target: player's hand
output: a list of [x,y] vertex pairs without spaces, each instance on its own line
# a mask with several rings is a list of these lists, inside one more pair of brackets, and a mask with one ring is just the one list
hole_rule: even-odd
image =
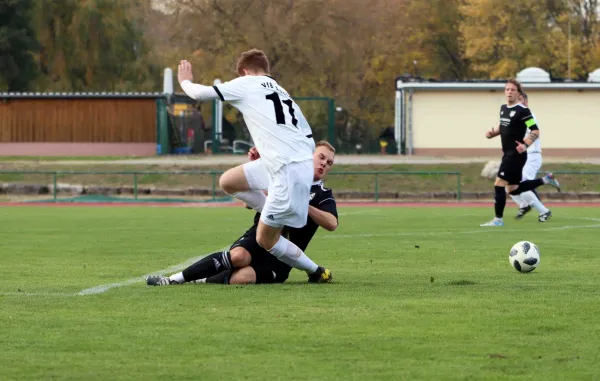
[[527,146],[524,144],[517,141],[516,140],[517,148],[517,152],[522,153],[526,151],[527,150]]
[[178,66],[178,78],[179,84],[186,80],[193,81],[192,67],[191,63],[186,60],[181,60]]
[[485,135],[487,139],[492,139],[490,138],[494,137],[493,128],[492,130],[488,130]]
[[256,147],[251,147],[249,151],[248,152],[248,157],[249,161],[253,161],[259,159],[260,157],[260,155]]

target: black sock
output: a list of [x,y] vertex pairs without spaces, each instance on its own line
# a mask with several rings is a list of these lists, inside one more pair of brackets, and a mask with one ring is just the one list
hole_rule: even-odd
[[228,270],[220,273],[207,278],[205,283],[224,284],[229,284],[229,282],[232,272],[232,270]]
[[503,214],[506,204],[506,192],[505,187],[499,186],[495,186],[495,202],[494,206],[495,210],[495,216],[498,218],[503,218]]
[[203,258],[182,271],[184,279],[187,282],[210,277],[216,275],[225,270],[231,270],[231,257],[229,252],[227,249],[226,251],[213,253]]
[[537,179],[531,180],[527,180],[520,183],[518,188],[510,192],[511,195],[518,195],[524,192],[532,190],[544,184],[542,177]]

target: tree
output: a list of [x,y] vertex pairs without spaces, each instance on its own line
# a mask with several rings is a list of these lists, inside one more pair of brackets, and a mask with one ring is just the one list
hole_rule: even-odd
[[143,6],[143,0],[117,0],[113,1],[93,0],[57,0],[39,2],[37,10],[37,24],[39,37],[42,48],[38,59],[41,71],[45,76],[38,84],[42,90],[73,91],[92,91],[155,90],[160,77],[159,70],[147,60],[148,52],[147,43],[143,36],[143,22],[140,18],[139,8]]
[[459,7],[461,0],[436,0],[424,1],[412,0],[408,9],[409,27],[411,31],[409,38],[413,50],[419,52],[420,57],[414,60],[418,62],[413,70],[415,75],[442,80],[460,80],[467,79],[469,75],[469,61],[464,58],[463,46],[461,45],[460,32],[459,28],[463,20]]
[[517,2],[510,0],[499,0],[492,2],[484,0],[467,0],[459,9],[465,20],[460,28],[465,51],[465,57],[471,61],[473,69],[478,73],[479,77],[496,79],[514,76],[520,69],[531,66],[548,67],[553,57],[548,48],[550,39],[548,26],[549,14],[545,2],[537,0],[524,0]]
[[32,10],[34,6],[34,0],[3,0],[0,4],[0,91],[25,91],[30,89],[30,83],[37,77],[37,71],[32,53],[37,49],[37,41],[31,23]]
[[[588,73],[592,71],[598,67],[598,59],[600,55],[600,28],[598,14],[598,0],[566,0],[562,2],[562,11],[555,19],[555,27],[560,33],[560,39],[567,47],[571,46],[571,51],[565,52],[563,47],[563,55],[561,71],[563,77],[567,78],[586,79]],[[570,52],[571,63],[569,66],[567,58]]]
[[[216,78],[229,80],[235,77],[234,66],[239,53],[254,47],[263,49],[268,55],[272,65],[272,75],[276,78],[285,78],[283,84],[293,96],[333,96],[347,108],[353,108],[361,94],[359,89],[366,58],[364,48],[370,41],[364,36],[372,36],[370,21],[365,21],[363,16],[370,14],[368,6],[377,1],[345,0],[275,0],[271,1],[257,0],[218,1],[210,0],[176,0],[177,9],[171,16],[163,15],[161,20],[156,20],[171,26],[167,32],[170,38],[162,38],[160,50],[164,52],[165,62],[174,69],[178,59],[187,58],[194,64],[195,78],[198,82],[211,83]],[[363,19],[360,23],[357,19],[357,11]]]
[[552,77],[584,80],[588,72],[594,69],[595,59],[599,54],[598,0],[523,0],[519,2],[508,0],[499,0],[492,2],[484,0],[468,0],[459,8],[465,20],[460,29],[465,49],[465,58],[470,59],[480,78],[505,78],[514,76],[519,70],[532,66],[537,66],[549,71]]

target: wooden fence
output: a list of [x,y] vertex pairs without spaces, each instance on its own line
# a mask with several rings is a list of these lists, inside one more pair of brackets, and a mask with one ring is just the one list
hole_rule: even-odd
[[157,105],[156,100],[160,95],[155,96],[133,97],[8,97],[0,96],[0,143],[50,142],[81,143],[148,143],[157,141]]

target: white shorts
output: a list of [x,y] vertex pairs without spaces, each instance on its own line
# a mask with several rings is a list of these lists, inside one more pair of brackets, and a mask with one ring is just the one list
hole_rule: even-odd
[[266,225],[277,228],[285,226],[300,228],[307,224],[310,190],[314,176],[314,163],[312,159],[302,162],[294,162],[286,165],[274,172],[270,170],[259,160],[244,164],[245,176],[250,188],[255,190],[266,189],[268,193],[260,218]]
[[532,153],[528,155],[527,160],[522,172],[522,181],[528,180],[532,180],[536,178],[537,174],[541,168],[542,164],[542,157],[541,153]]
[[251,190],[267,190],[269,185],[269,173],[266,167],[265,167],[262,159],[259,159],[245,163],[243,166],[245,176]]

